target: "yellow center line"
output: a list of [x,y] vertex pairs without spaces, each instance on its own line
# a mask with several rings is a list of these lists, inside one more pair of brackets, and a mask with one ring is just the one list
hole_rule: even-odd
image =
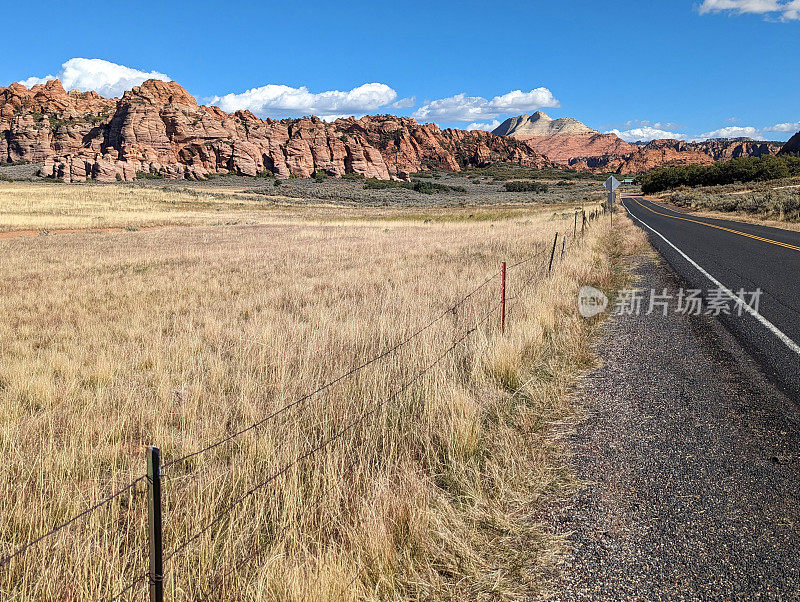
[[631,200],[637,204],[649,211],[662,216],[670,218],[694,223],[721,230],[760,241],[790,249],[796,251],[800,251],[800,246],[798,246],[750,234],[736,230],[709,223],[659,212],[643,204],[633,197],[624,197]]

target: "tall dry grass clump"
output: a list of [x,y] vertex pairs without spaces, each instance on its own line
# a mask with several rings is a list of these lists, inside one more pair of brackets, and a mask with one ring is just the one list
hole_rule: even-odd
[[[597,222],[580,242],[570,239],[564,260],[557,254],[552,277],[545,275],[553,232],[571,228],[572,222],[529,216],[524,220],[432,223],[392,222],[282,223],[252,227],[203,227],[0,241],[4,269],[0,281],[0,448],[6,461],[0,467],[0,555],[6,555],[145,473],[144,446],[157,445],[168,463],[253,424],[407,338],[435,315],[444,317],[397,350],[230,441],[164,468],[166,591],[177,600],[334,600],[515,598],[534,587],[530,571],[545,554],[548,544],[526,517],[536,499],[570,480],[553,456],[547,425],[569,413],[568,393],[578,375],[592,364],[591,335],[596,323],[576,316],[576,292],[583,283],[612,290],[631,225],[622,219],[616,232]],[[105,600],[135,583],[122,599],[142,599],[147,568],[146,495],[142,480],[134,488],[0,567],[0,593],[9,600]],[[512,262],[537,257],[509,270],[508,331],[499,334],[497,309],[499,280],[496,276],[453,311],[444,311],[498,270],[500,260]]]

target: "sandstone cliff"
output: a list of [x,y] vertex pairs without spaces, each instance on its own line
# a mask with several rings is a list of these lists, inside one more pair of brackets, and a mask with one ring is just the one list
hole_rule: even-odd
[[779,142],[757,141],[746,138],[738,138],[734,139],[710,139],[702,142],[688,143],[693,148],[699,150],[707,154],[716,160],[728,160],[741,157],[757,157],[767,155],[776,155],[781,149],[783,144]]
[[633,152],[621,155],[613,154],[591,157],[583,157],[571,159],[568,163],[573,169],[599,171],[624,175],[644,172],[657,167],[680,165],[707,165],[715,162],[711,156],[699,150],[692,148],[685,142],[674,140],[655,140],[641,147],[636,146]]
[[600,157],[572,159],[569,163],[574,169],[587,169],[624,174],[641,173],[657,167],[684,165],[705,165],[740,157],[756,157],[776,154],[781,147],[780,143],[755,141],[747,139],[712,139],[700,142],[689,142],[671,139],[652,140],[645,145],[639,145],[633,153],[618,155],[613,154]]
[[550,166],[549,161],[524,142],[483,132],[438,129],[434,124],[421,125],[412,119],[383,116],[341,119],[329,124],[317,118],[262,120],[246,110],[228,114],[216,107],[199,106],[195,99],[177,83],[149,80],[125,93],[121,99],[105,99],[94,93],[67,93],[56,79],[28,90],[19,84],[0,89],[0,162],[27,161],[45,162],[41,174],[66,181],[82,181],[92,178],[102,181],[131,180],[141,171],[171,178],[203,178],[212,173],[227,172],[253,176],[268,171],[281,178],[310,176],[319,170],[335,177],[351,172],[381,179],[407,178],[410,173],[434,168],[457,171],[466,166],[508,161],[534,167]]

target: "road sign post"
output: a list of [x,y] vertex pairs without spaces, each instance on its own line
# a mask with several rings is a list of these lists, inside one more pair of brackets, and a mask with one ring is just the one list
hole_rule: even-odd
[[611,217],[611,224],[613,227],[613,214],[615,199],[616,198],[615,191],[621,184],[614,176],[610,176],[604,183],[604,187],[609,191],[608,198],[608,204],[609,210]]

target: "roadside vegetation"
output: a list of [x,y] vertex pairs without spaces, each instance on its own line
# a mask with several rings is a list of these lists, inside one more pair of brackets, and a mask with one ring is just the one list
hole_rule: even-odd
[[800,222],[800,179],[789,179],[785,180],[754,183],[747,185],[732,185],[678,190],[668,194],[665,198],[675,205],[698,211],[708,211],[729,213],[733,212],[760,218],[788,222]]
[[[195,600],[210,589],[215,600],[513,599],[537,589],[530,570],[549,561],[554,546],[527,517],[537,501],[572,485],[549,427],[570,414],[569,395],[579,375],[593,365],[592,337],[599,322],[578,317],[574,301],[579,287],[587,283],[609,292],[625,282],[621,261],[640,234],[627,220],[594,223],[580,243],[571,237],[550,278],[545,271],[554,232],[572,231],[572,210],[561,216],[540,207],[497,210],[486,220],[483,208],[424,210],[437,219],[416,219],[417,208],[277,210],[261,223],[0,240],[4,263],[0,312],[15,317],[0,324],[0,448],[6,458],[0,478],[14,494],[0,497],[0,556],[79,512],[144,472],[144,445],[158,444],[168,462],[248,425],[397,343],[497,271],[499,262],[536,258],[509,271],[508,331],[501,336],[495,309],[480,321],[497,301],[498,278],[405,347],[260,428],[165,472],[165,547],[172,550],[271,473],[365,414],[471,328],[479,328],[415,385],[380,408],[344,436],[245,501],[168,563],[166,586],[173,600]],[[0,593],[4,599],[105,599],[146,570],[146,495],[139,487],[0,571]],[[161,202],[146,198],[163,190],[140,187],[103,209],[104,220],[138,202],[154,217]],[[125,188],[112,185],[52,188],[87,191],[119,194]],[[68,213],[68,196],[59,196],[54,211]]]
[[662,168],[653,170],[640,177],[639,181],[643,193],[650,194],[681,187],[714,186],[781,179],[800,175],[800,157],[786,156],[766,156],[760,157],[737,158],[726,162],[719,162],[705,166],[691,165]]

